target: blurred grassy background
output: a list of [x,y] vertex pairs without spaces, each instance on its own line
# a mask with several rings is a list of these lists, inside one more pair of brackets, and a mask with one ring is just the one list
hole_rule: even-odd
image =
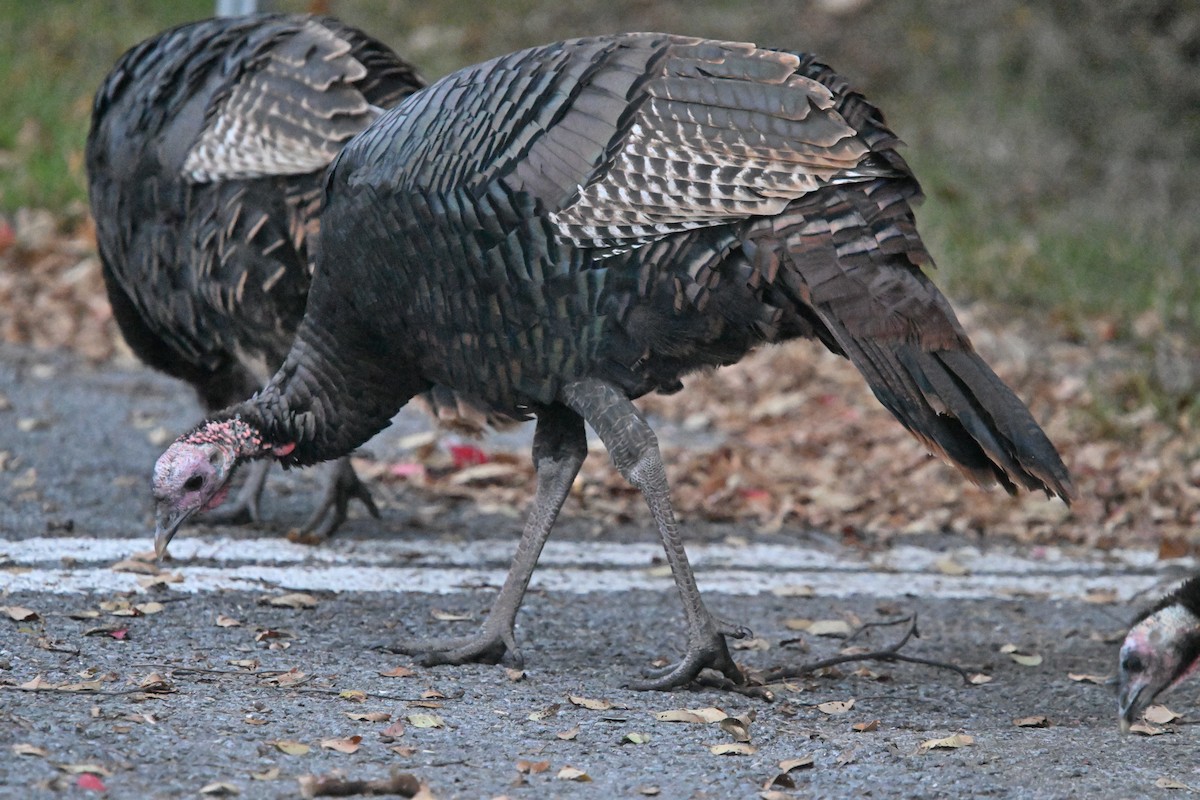
[[[1054,3],[947,0],[498,0],[488,3],[403,0],[332,0],[321,5],[393,46],[433,79],[465,64],[553,39],[621,30],[664,30],[815,51],[879,105],[909,147],[905,152],[930,196],[920,212],[921,227],[939,264],[938,281],[960,299],[983,299],[1046,317],[1071,335],[1144,339],[1159,332],[1200,332],[1200,5],[1192,0],[1059,0]],[[25,207],[49,208],[69,225],[86,214],[82,152],[92,92],[122,50],[166,27],[211,14],[213,0],[0,1],[0,215]],[[285,12],[309,9],[308,0],[272,0],[261,4]]]

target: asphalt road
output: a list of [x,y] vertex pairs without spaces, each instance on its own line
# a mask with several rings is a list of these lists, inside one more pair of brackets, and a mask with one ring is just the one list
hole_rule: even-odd
[[[799,620],[874,621],[917,612],[922,633],[901,652],[961,665],[992,680],[969,686],[954,673],[914,663],[862,663],[773,686],[773,702],[710,689],[638,694],[622,683],[681,645],[679,603],[659,563],[648,519],[610,530],[568,506],[518,621],[526,668],[520,676],[492,666],[425,668],[372,648],[404,633],[465,633],[483,617],[520,525],[515,515],[462,503],[438,515],[422,514],[403,491],[382,492],[383,520],[355,516],[334,541],[318,548],[290,544],[281,534],[304,519],[314,479],[304,473],[274,476],[261,527],[186,528],[161,573],[124,562],[149,549],[150,509],[146,475],[164,440],[197,421],[199,411],[183,386],[145,371],[90,369],[67,356],[0,347],[0,607],[0,796],[137,798],[219,796],[295,798],[303,776],[338,774],[348,780],[380,780],[395,772],[415,775],[434,797],[755,797],[768,790],[799,797],[1179,797],[1200,789],[1195,753],[1195,689],[1177,691],[1167,703],[1185,716],[1155,736],[1118,736],[1113,688],[1070,677],[1111,675],[1127,604],[1162,585],[1180,565],[1158,565],[1148,553],[1099,554],[925,537],[890,552],[848,551],[820,532],[785,531],[769,536],[722,525],[690,525],[685,533],[709,607],[754,629],[758,639],[734,657],[754,672],[836,654],[845,642],[796,629]],[[425,420],[408,414],[370,447],[385,455]],[[893,628],[871,630],[853,643],[878,650],[899,635]],[[711,708],[710,721],[665,721],[656,712]],[[791,758],[804,762],[770,785]],[[928,746],[957,734],[956,748]]]

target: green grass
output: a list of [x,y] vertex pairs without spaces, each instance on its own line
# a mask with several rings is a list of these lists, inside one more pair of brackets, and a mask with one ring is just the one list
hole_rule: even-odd
[[[1200,13],[1168,4],[1156,14],[1142,14],[1131,5],[1062,0],[1052,6],[1007,0],[970,4],[945,0],[865,4],[860,11],[838,16],[787,0],[655,0],[516,0],[479,4],[432,0],[334,0],[333,12],[379,36],[434,78],[460,66],[540,41],[621,29],[661,29],[813,50],[846,74],[880,105],[909,146],[905,151],[930,196],[918,219],[940,266],[936,278],[951,294],[1013,305],[1084,330],[1089,317],[1113,318],[1123,333],[1146,311],[1160,315],[1166,325],[1200,333],[1200,229],[1193,210],[1200,206],[1200,66],[1187,30],[1200,30]],[[164,28],[211,13],[213,0],[75,2],[0,0],[0,214],[25,206],[45,207],[67,216],[83,214],[85,195],[82,154],[93,92],[121,51]],[[304,0],[276,0],[276,10],[303,10]]]

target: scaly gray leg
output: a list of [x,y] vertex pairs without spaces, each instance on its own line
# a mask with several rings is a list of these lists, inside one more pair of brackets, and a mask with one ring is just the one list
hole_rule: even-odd
[[298,538],[304,541],[318,542],[332,535],[347,517],[348,506],[351,499],[359,499],[373,517],[379,518],[380,514],[367,487],[357,476],[348,456],[339,459],[331,465],[325,479],[321,499],[307,521],[298,531]]
[[750,635],[747,629],[714,618],[704,605],[687,558],[672,509],[665,469],[654,433],[631,401],[614,386],[595,379],[586,379],[567,385],[561,392],[562,400],[590,424],[604,443],[616,468],[634,486],[640,490],[655,520],[683,605],[687,630],[687,651],[679,662],[655,674],[648,680],[631,684],[635,689],[664,690],[690,683],[704,668],[713,668],[739,684],[745,680],[730,656],[724,636],[729,635],[740,638]]
[[507,651],[515,665],[524,663],[514,638],[515,618],[537,561],[570,488],[587,454],[586,437],[582,419],[574,412],[562,406],[553,406],[539,413],[532,451],[537,478],[535,499],[506,579],[479,632],[470,636],[407,640],[382,648],[390,651],[420,656],[423,665],[460,664],[470,662],[498,663]]
[[247,472],[246,479],[234,500],[218,508],[204,513],[201,521],[207,524],[223,524],[236,525],[260,522],[260,500],[272,462],[268,460],[251,461],[245,468]]

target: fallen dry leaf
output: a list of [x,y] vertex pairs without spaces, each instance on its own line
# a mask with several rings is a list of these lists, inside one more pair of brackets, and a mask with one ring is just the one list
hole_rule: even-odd
[[763,784],[763,790],[770,790],[775,788],[788,789],[796,789],[796,783],[790,773],[799,770],[812,768],[815,762],[813,756],[804,756],[797,758],[789,759],[779,762],[777,773]]
[[581,782],[591,782],[592,780],[588,774],[582,770],[569,766],[564,766],[556,775],[556,779],[561,780]]
[[719,722],[728,716],[722,709],[711,707],[693,709],[680,709],[655,712],[655,720],[670,722],[699,723],[704,724]]
[[1119,598],[1116,592],[1112,590],[1092,590],[1085,593],[1082,598],[1084,602],[1091,604],[1114,604],[1118,602]]
[[305,593],[296,592],[280,595],[262,597],[259,602],[274,607],[280,607],[296,609],[306,609],[315,608],[319,603],[318,599],[312,595]]
[[964,734],[955,734],[949,737],[934,739],[923,741],[919,746],[919,753],[925,753],[933,749],[954,749],[964,747],[973,744],[974,740],[972,736]]
[[228,628],[241,626],[242,622],[235,618],[222,614],[218,614],[215,623],[218,627]]
[[431,714],[419,713],[407,714],[407,720],[413,727],[420,728],[440,728],[444,727],[444,721],[440,716]]
[[614,709],[614,704],[608,700],[587,698],[575,695],[568,695],[568,700],[574,705],[587,709],[597,711],[604,711]]
[[312,749],[309,745],[293,740],[275,740],[267,743],[285,754],[297,756],[309,753]]
[[12,745],[12,749],[15,754],[21,756],[27,756],[46,757],[50,754],[43,748],[27,743],[17,743]]
[[1138,722],[1131,725],[1129,729],[1130,732],[1145,736],[1155,736],[1164,734],[1167,732],[1165,728],[1155,726],[1142,722]]
[[1154,786],[1159,789],[1178,790],[1191,790],[1191,786],[1171,778],[1161,777],[1155,781]]
[[545,708],[531,713],[526,717],[530,721],[538,722],[543,721],[556,715],[561,708],[561,704],[552,704]]
[[433,619],[440,621],[456,622],[461,621],[468,621],[472,619],[472,615],[468,613],[459,613],[451,612],[435,608],[430,612]]
[[956,577],[962,577],[970,574],[970,570],[957,561],[952,556],[947,555],[939,558],[933,564],[934,568],[940,573],[947,576]]
[[206,785],[199,790],[200,794],[215,796],[236,796],[240,794],[240,789],[236,786],[230,783],[224,782],[214,782]]
[[264,781],[275,781],[279,776],[281,771],[279,767],[272,767],[263,772],[250,773],[251,780]]
[[1143,717],[1146,722],[1156,725],[1165,725],[1179,718],[1181,715],[1160,704],[1148,706],[1143,713]]
[[97,775],[90,773],[79,774],[76,783],[77,788],[91,791],[106,792],[107,788],[103,781]]
[[881,721],[877,719],[866,722],[862,722],[856,723],[851,726],[855,732],[872,732],[878,730]]
[[847,636],[852,632],[852,628],[846,621],[838,619],[831,619],[827,620],[818,620],[811,623],[807,630],[809,634],[814,636],[829,637],[835,636],[842,637]]
[[376,723],[389,721],[391,717],[389,712],[378,711],[376,712],[342,712],[350,719],[356,721],[363,721]]
[[522,680],[526,677],[525,670],[506,667],[504,669],[507,678],[512,682],[518,682]]
[[157,565],[137,560],[129,559],[125,559],[112,564],[110,568],[114,571],[132,573],[144,575],[156,575],[161,571]]
[[327,749],[346,754],[354,754],[360,747],[363,736],[358,735],[342,738],[335,738],[320,740],[320,748]]
[[1108,681],[1108,677],[1089,674],[1075,673],[1068,673],[1068,677],[1071,681],[1091,683],[1099,685],[1105,685]]
[[292,668],[284,672],[264,679],[268,683],[282,687],[286,687],[300,684],[308,680],[308,675],[296,668]]
[[365,702],[368,697],[365,691],[357,690],[344,690],[338,693],[339,698],[353,702]]
[[817,704],[816,708],[823,713],[829,715],[839,715],[844,714],[851,710],[854,706],[856,700],[852,699],[845,701],[831,701]]
[[642,795],[651,797],[659,795],[661,792],[661,788],[654,785],[644,785],[636,788],[637,792]]
[[569,741],[573,740],[578,736],[580,729],[578,725],[576,725],[569,729],[555,734],[558,739],[565,741]]
[[519,773],[531,775],[544,773],[550,769],[550,763],[548,760],[536,761],[537,762],[521,759],[516,762],[516,768]]
[[1042,655],[1021,651],[1015,644],[1006,644],[1000,648],[1000,652],[1008,655],[1015,662],[1023,666],[1031,667],[1040,665],[1043,660]]
[[112,770],[98,763],[86,762],[84,763],[61,764],[55,765],[59,770],[69,774],[79,775],[86,774],[91,774],[106,777],[111,777],[113,773]]
[[719,727],[733,738],[735,742],[750,742],[749,725],[749,720],[735,717],[727,717],[719,722]]
[[742,742],[737,742],[733,743],[726,743],[708,746],[708,748],[711,753],[718,756],[729,755],[752,755],[757,752],[757,748],[750,744]]
[[1014,726],[1021,727],[1044,728],[1049,727],[1050,724],[1048,718],[1042,715],[1036,715],[1013,719]]
[[415,674],[413,670],[407,667],[401,666],[397,666],[391,670],[377,673],[382,677],[399,678],[411,677]]
[[132,607],[142,615],[150,615],[160,613],[165,609],[165,604],[155,601],[140,604],[136,604]]
[[993,677],[982,673],[973,673],[968,678],[968,682],[973,685],[983,685],[991,682],[995,679]]
[[19,606],[0,606],[0,613],[4,613],[14,621],[19,622],[30,622],[39,619],[37,612],[27,608]]
[[628,744],[639,745],[646,744],[650,739],[648,734],[637,732],[628,732],[623,735],[620,741],[620,744]]

